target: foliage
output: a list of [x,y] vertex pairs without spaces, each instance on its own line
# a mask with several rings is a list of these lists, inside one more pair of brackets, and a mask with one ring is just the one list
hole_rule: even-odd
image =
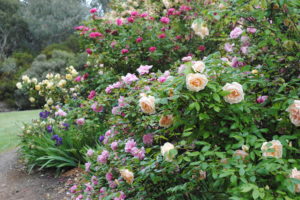
[[[112,11],[100,19],[93,10],[91,18],[84,26],[76,27],[90,56],[84,68],[73,73],[73,69],[62,75],[50,75],[44,80],[39,82],[26,76],[18,86],[29,93],[31,98],[43,98],[45,102],[44,108],[49,111],[51,118],[46,118],[43,123],[24,130],[23,139],[24,156],[29,158],[33,154],[35,159],[28,159],[29,164],[59,168],[72,165],[85,160],[86,182],[72,187],[70,191],[75,199],[192,199],[297,199],[300,185],[299,159],[300,131],[299,70],[297,66],[299,58],[299,45],[297,39],[299,32],[297,3],[290,1],[218,1],[165,1],[157,1],[129,2],[135,10],[126,11],[127,5],[119,1],[112,1]],[[69,147],[64,148],[60,138],[67,143],[72,142],[78,134],[82,135],[79,149],[81,158],[69,155]],[[57,144],[57,148],[35,154],[30,149],[30,141],[36,141],[34,148],[47,147]],[[46,132],[48,125],[53,125],[58,134],[51,142],[53,136]],[[59,157],[64,151],[66,160],[50,158],[57,149]],[[70,130],[63,130],[63,122],[73,125]],[[71,78],[60,83],[70,73]],[[82,145],[85,140],[92,142]],[[100,143],[94,142],[99,137]],[[86,130],[92,133],[84,134]]]

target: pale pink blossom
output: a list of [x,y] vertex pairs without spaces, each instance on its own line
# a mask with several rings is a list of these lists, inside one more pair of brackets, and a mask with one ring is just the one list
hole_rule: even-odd
[[247,29],[247,33],[248,32],[252,34],[256,33],[257,29],[253,27],[248,27]]
[[109,157],[109,152],[107,150],[103,150],[105,151],[102,151],[101,155],[98,156],[97,161],[98,162],[103,164],[107,164],[106,163]]
[[55,116],[60,116],[64,117],[67,116],[67,113],[62,110],[63,109],[59,109],[57,110],[59,111],[55,112]]
[[124,82],[125,83],[129,85],[133,82],[138,81],[136,80],[140,80],[135,76],[137,75],[129,73],[124,77],[123,75],[122,79]]
[[85,119],[84,118],[80,118],[76,120],[76,124],[79,125],[84,125],[85,121]]
[[134,139],[131,139],[127,141],[125,145],[125,152],[130,153],[131,153],[132,150],[135,146],[136,148],[136,141],[135,143]]
[[141,65],[137,70],[140,75],[144,75],[149,73],[149,70],[154,66],[150,65]]
[[230,38],[234,39],[239,37],[243,32],[243,31],[240,27],[236,27],[231,31],[230,36]]
[[233,44],[227,43],[225,43],[224,47],[225,51],[229,52],[233,52]]
[[111,143],[111,147],[113,151],[116,151],[118,146],[118,142],[116,141],[115,141]]

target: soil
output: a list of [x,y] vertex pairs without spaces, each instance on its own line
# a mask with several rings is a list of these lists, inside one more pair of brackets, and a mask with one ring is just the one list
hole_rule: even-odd
[[35,171],[29,175],[24,165],[18,157],[17,150],[11,150],[0,154],[0,200],[61,200],[66,199],[66,183],[71,181],[68,176],[55,177],[55,173],[50,171],[43,172],[39,171]]

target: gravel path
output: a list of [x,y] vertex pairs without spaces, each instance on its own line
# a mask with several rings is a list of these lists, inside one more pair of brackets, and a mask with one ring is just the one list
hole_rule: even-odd
[[17,150],[12,150],[0,154],[0,199],[3,200],[59,200],[64,199],[65,194],[64,185],[66,178],[55,178],[53,173],[47,172],[35,172],[30,175],[27,173],[25,168],[18,158]]

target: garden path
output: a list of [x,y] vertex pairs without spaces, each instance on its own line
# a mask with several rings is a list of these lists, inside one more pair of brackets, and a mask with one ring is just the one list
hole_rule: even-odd
[[66,177],[62,178],[54,178],[54,174],[49,172],[44,173],[42,172],[36,172],[29,175],[26,171],[24,165],[18,158],[17,150],[15,149],[0,154],[0,200],[60,200],[64,199],[65,194],[64,185]]

